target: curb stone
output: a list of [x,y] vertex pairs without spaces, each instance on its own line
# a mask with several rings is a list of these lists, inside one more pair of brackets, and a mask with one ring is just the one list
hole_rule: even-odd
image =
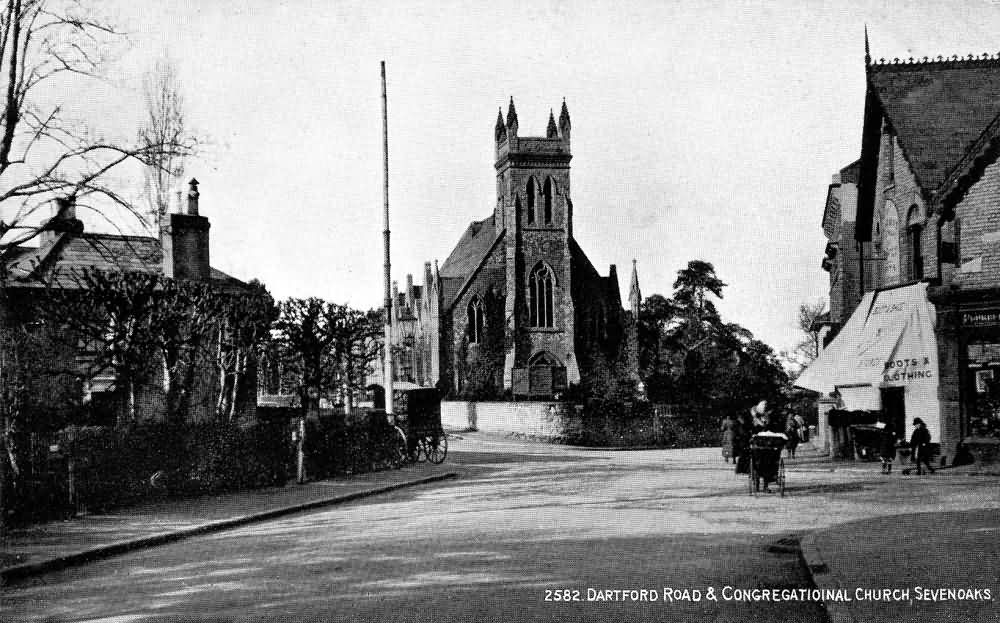
[[[836,590],[842,588],[824,560],[817,546],[815,534],[811,533],[804,536],[800,541],[802,558],[815,586],[820,589]],[[831,602],[823,601],[823,605],[826,610],[831,623],[858,623],[851,613],[847,605],[840,602]]]
[[212,533],[327,506],[337,505],[409,487],[457,478],[457,471],[328,498],[312,501],[206,523],[189,528],[103,545],[56,557],[10,567],[0,570],[0,586],[6,586],[21,579],[91,562],[137,550],[171,543],[195,536]]

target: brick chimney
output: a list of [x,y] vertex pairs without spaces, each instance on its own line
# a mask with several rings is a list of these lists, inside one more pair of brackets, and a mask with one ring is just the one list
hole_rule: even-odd
[[39,237],[40,246],[44,247],[55,242],[59,235],[65,233],[79,235],[84,231],[83,222],[76,218],[75,203],[75,196],[55,198],[56,206],[56,213],[44,226]]
[[187,207],[185,213],[169,213],[162,216],[160,230],[160,235],[163,254],[163,275],[169,278],[206,281],[210,279],[211,271],[209,261],[209,232],[210,224],[207,218],[199,215],[199,201],[198,180],[191,178],[187,195]]

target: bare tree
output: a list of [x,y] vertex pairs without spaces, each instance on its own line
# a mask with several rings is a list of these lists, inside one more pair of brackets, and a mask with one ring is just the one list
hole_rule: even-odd
[[[120,32],[111,24],[98,17],[79,0],[8,0],[0,10],[0,70],[3,107],[0,123],[0,234],[6,244],[0,248],[0,274],[14,248],[40,234],[39,211],[60,196],[74,196],[76,205],[105,216],[111,208],[119,208],[141,220],[140,210],[113,184],[112,174],[132,163],[158,167],[190,154],[194,141],[180,133],[133,144],[95,137],[80,120],[69,118],[66,104],[79,79],[97,78]],[[63,203],[60,212],[73,204]]]
[[138,141],[140,146],[150,149],[150,163],[144,170],[147,207],[150,221],[154,230],[158,229],[160,217],[169,211],[171,189],[184,174],[185,153],[156,149],[157,145],[174,144],[184,144],[187,139],[184,109],[184,100],[175,64],[168,56],[162,56],[144,78],[143,91],[146,109],[145,119],[139,131]]

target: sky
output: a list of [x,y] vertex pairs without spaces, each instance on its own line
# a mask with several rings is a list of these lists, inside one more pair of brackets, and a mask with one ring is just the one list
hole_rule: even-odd
[[694,258],[711,262],[727,287],[719,307],[726,320],[739,323],[779,351],[797,342],[797,306],[827,295],[821,221],[830,175],[859,157],[864,93],[864,28],[867,24],[874,59],[995,53],[1000,49],[1000,3],[983,0],[944,2],[590,2],[368,2],[172,0],[113,1],[100,6],[129,36],[103,82],[87,87],[78,98],[79,113],[107,132],[133,136],[142,110],[141,77],[164,54],[173,60],[183,89],[189,126],[204,138],[202,152],[187,163],[186,177],[200,180],[200,211],[211,220],[211,264],[240,279],[260,278],[277,298],[317,296],[363,308],[382,305],[382,121],[379,61],[387,62],[392,278],[403,284],[409,272],[420,284],[424,261],[444,260],[470,222],[490,216],[494,202],[493,130],[498,110],[514,97],[522,136],[544,136],[548,115],[566,101],[572,120],[574,235],[602,275],[616,263],[623,298],[627,298],[631,260],[637,260],[642,293],[669,295],[677,272]]

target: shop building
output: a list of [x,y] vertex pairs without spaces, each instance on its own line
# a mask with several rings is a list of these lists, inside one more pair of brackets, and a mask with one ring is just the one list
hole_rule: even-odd
[[940,448],[943,461],[952,462],[961,443],[983,456],[994,455],[1000,438],[1000,421],[995,414],[1000,392],[991,393],[991,380],[1000,377],[1000,57],[873,61],[866,55],[866,92],[861,158],[838,174],[828,196],[823,225],[829,241],[823,264],[830,273],[831,329],[836,336],[797,384],[821,392],[820,415],[840,400],[842,408],[880,410],[885,418],[901,424],[900,436],[910,436],[914,416],[923,418]]

